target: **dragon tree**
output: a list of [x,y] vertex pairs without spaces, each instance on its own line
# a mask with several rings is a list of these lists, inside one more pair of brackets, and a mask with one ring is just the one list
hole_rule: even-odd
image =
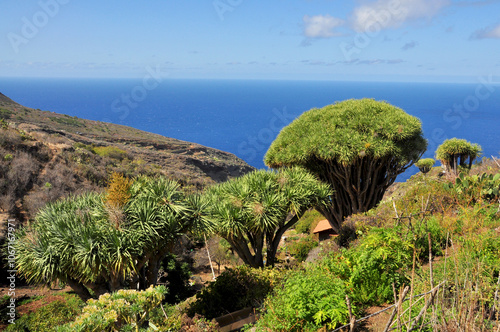
[[442,164],[445,168],[447,173],[457,176],[459,171],[459,166],[465,169],[470,169],[474,160],[481,154],[482,148],[477,144],[473,144],[463,139],[453,138],[444,141],[438,148],[436,151],[436,159],[440,160]]
[[228,241],[231,246],[245,264],[257,268],[264,266],[264,258],[266,266],[274,266],[277,250],[281,239],[285,231],[295,224],[305,212],[309,209],[326,203],[331,193],[330,187],[320,181],[306,170],[296,167],[275,171],[260,170],[249,173],[241,177],[216,185],[206,192],[205,196],[210,203],[207,211],[215,227],[215,232]]
[[271,145],[264,158],[266,165],[277,168],[299,165],[307,169],[324,182],[330,184],[334,191],[327,206],[321,206],[317,208],[328,220],[334,230],[339,231],[344,219],[351,214],[368,211],[379,203],[388,187],[395,181],[396,177],[420,159],[427,146],[427,142],[424,138],[420,120],[399,108],[384,102],[367,99],[354,100],[352,99],[319,108],[314,108],[304,113],[283,129]]

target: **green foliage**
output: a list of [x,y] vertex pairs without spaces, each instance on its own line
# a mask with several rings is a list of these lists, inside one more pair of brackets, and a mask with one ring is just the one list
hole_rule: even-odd
[[318,242],[311,235],[304,237],[300,238],[298,241],[294,241],[288,246],[288,250],[291,256],[295,257],[300,262],[304,261],[307,257],[309,253],[314,247],[318,246]]
[[50,120],[58,123],[75,127],[85,127],[84,123],[83,123],[76,117],[72,117],[65,115],[67,116],[59,117],[50,117]]
[[14,112],[4,109],[0,109],[0,119],[2,120],[6,120],[10,119],[13,113]]
[[351,221],[347,221],[342,224],[337,236],[333,239],[340,247],[344,247],[345,248],[349,247],[350,243],[351,243],[358,238],[358,233],[356,229],[355,223]]
[[420,120],[406,113],[401,109],[384,102],[379,102],[372,99],[362,99],[358,100],[348,100],[306,112],[282,130],[265,155],[265,164],[276,169],[287,166],[302,166],[317,176],[321,180],[332,187],[334,193],[326,206],[317,208],[329,221],[334,230],[338,232],[345,218],[356,213],[365,212],[374,207],[382,200],[385,190],[395,181],[397,176],[418,160],[427,147],[427,142],[423,136]]
[[421,153],[425,150],[427,144],[423,136],[420,120],[407,114],[401,109],[384,102],[379,102],[372,99],[364,99],[356,100],[352,99],[326,106],[320,109],[313,109],[304,113],[289,125],[282,130],[267,152],[265,158],[265,164],[274,167],[280,167],[286,165],[306,165],[316,158],[323,160],[330,160],[343,165],[348,165],[363,156],[372,156],[377,159],[392,155],[399,164],[405,165],[419,158]]
[[295,230],[299,233],[309,234],[313,230],[312,227],[313,225],[317,224],[317,222],[325,218],[317,211],[315,210],[307,210],[299,220],[295,226]]
[[97,146],[99,147],[94,147],[92,151],[96,154],[102,157],[107,157],[113,159],[123,160],[124,159],[128,156],[127,152],[117,147],[113,146]]
[[[286,277],[282,287],[276,287],[272,295],[265,302],[265,312],[262,317],[256,324],[257,331],[316,331],[324,325],[331,329],[340,324],[348,323],[349,315],[345,299],[347,292],[344,282],[320,266],[312,266],[302,270],[292,271]],[[357,313],[355,305],[353,309]]]
[[210,203],[207,207],[209,215],[216,225],[216,233],[227,240],[236,252],[245,263],[253,267],[262,267],[264,258],[263,249],[265,243],[267,247],[267,265],[273,265],[278,245],[282,235],[289,228],[295,224],[303,213],[312,207],[324,204],[332,192],[327,185],[323,184],[307,171],[297,167],[275,171],[269,171],[261,170],[252,172],[240,177],[212,187],[206,194],[207,199]]
[[398,288],[407,282],[406,271],[412,263],[413,244],[402,235],[402,228],[385,229],[374,228],[365,236],[361,239],[359,245],[326,258],[323,264],[333,273],[345,281],[354,302],[364,306],[380,304],[393,300],[392,283]]
[[34,140],[34,138],[23,130],[18,130],[20,136],[23,141],[30,141]]
[[167,290],[164,286],[159,286],[155,288],[151,287],[144,291],[126,290],[120,290],[114,293],[101,295],[98,300],[89,300],[83,309],[83,313],[77,317],[75,321],[58,328],[57,332],[90,331],[138,331],[149,327],[148,331],[155,330],[156,326],[151,325],[149,318],[150,313],[155,307],[159,306]]
[[480,175],[465,176],[462,172],[455,181],[455,184],[450,183],[450,187],[454,189],[458,193],[460,197],[469,200],[475,200],[482,199],[488,201],[488,202],[495,201],[499,198],[500,190],[500,172],[494,175],[484,173]]
[[174,254],[168,253],[162,261],[161,266],[162,270],[168,275],[164,278],[160,278],[160,282],[166,282],[169,290],[165,297],[165,302],[172,304],[180,302],[193,294],[193,292],[189,284],[189,279],[191,275],[191,271],[188,263],[183,262],[179,262]]
[[[4,324],[8,324],[8,320],[13,318],[15,318],[8,315],[11,309],[7,306],[11,305],[11,298],[9,295],[5,295],[0,298],[0,323]],[[16,319],[18,315],[16,311]],[[18,306],[19,304],[15,305]]]
[[9,153],[7,154],[5,154],[3,159],[5,160],[3,161],[11,161],[13,159],[13,155]]
[[429,172],[431,170],[435,163],[435,160],[431,158],[426,158],[424,159],[420,159],[417,163],[416,161],[415,166],[419,168],[420,171],[425,174]]
[[[199,231],[203,229],[205,220],[199,216],[200,205],[196,198],[186,198],[179,189],[179,183],[163,178],[151,178],[141,177],[136,179],[130,188],[130,199],[122,209],[105,206],[103,196],[98,194],[89,194],[68,198],[48,205],[38,213],[36,220],[30,227],[20,230],[16,247],[18,271],[31,283],[49,283],[59,279],[69,283],[71,287],[83,297],[89,296],[87,287],[97,295],[122,288],[126,285],[128,278],[137,277],[145,287],[155,283],[160,262],[170,250],[172,242],[189,231]],[[143,267],[145,274],[138,273]]]
[[75,319],[75,316],[81,313],[82,307],[84,306],[84,302],[74,295],[65,295],[65,300],[57,300],[39,308],[35,312],[24,315],[16,319],[15,324],[10,324],[5,331],[25,331],[42,332],[53,331],[54,328],[59,325],[64,324]]
[[482,149],[478,144],[473,144],[463,139],[452,138],[444,141],[438,148],[436,151],[436,159],[439,159],[448,172],[453,171],[457,175],[459,166],[466,169],[470,169],[474,159],[480,156]]
[[263,302],[265,298],[279,281],[279,272],[267,269],[255,269],[245,266],[241,266],[233,269],[227,269],[218,277],[216,281],[211,283],[196,296],[197,300],[191,306],[188,311],[188,315],[192,317],[196,313],[200,314],[209,319],[215,318],[247,307],[259,307]]

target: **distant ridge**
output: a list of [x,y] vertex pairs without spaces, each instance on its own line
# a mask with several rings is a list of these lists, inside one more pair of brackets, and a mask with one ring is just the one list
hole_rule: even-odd
[[0,118],[2,122],[0,129],[0,222],[6,217],[15,217],[22,221],[33,217],[37,210],[46,203],[69,195],[91,190],[102,190],[111,172],[119,172],[131,178],[142,175],[154,176],[161,175],[178,181],[186,191],[198,191],[211,184],[246,174],[255,169],[233,154],[198,144],[179,140],[121,125],[77,118],[77,117],[24,107],[0,92]]
[[12,106],[21,107],[21,105],[17,103],[8,97],[4,95],[4,94],[0,92],[0,106],[6,107],[7,106]]

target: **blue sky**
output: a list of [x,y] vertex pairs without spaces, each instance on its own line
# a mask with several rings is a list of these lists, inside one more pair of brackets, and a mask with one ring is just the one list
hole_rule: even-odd
[[0,4],[0,77],[144,77],[151,69],[158,75],[170,78],[210,78],[398,81],[476,82],[477,77],[493,75],[497,82],[500,76],[500,0],[378,0],[356,1],[324,0],[202,0],[195,1],[165,0],[132,1],[128,0],[41,0],[37,1],[3,0]]

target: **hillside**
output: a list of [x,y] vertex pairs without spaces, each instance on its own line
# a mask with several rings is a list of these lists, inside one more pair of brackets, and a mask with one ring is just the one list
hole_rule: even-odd
[[197,144],[166,137],[125,126],[77,118],[66,115],[24,107],[0,93],[0,119],[1,123],[0,136],[0,209],[2,221],[8,217],[15,217],[23,221],[33,216],[36,211],[47,202],[71,194],[102,188],[111,172],[120,172],[130,177],[142,174],[154,175],[161,174],[179,181],[187,191],[196,191],[208,184],[219,182],[245,174],[254,168],[232,154]]

